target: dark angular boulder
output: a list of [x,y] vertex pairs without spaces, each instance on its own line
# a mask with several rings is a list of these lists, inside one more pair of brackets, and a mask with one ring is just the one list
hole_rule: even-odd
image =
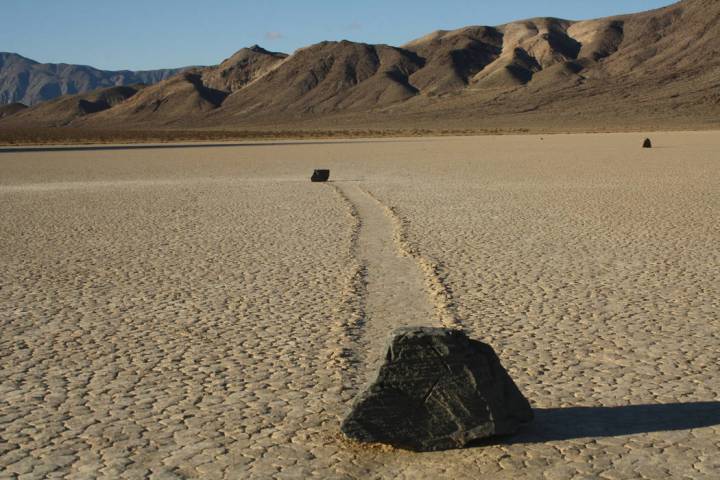
[[652,143],[650,139],[648,138],[646,138],[643,143],[643,148],[652,148]]
[[313,173],[311,180],[313,182],[327,182],[329,179],[330,174],[330,170],[322,169],[316,169]]
[[352,410],[343,423],[341,429],[346,436],[354,440],[367,443],[380,443],[415,451],[436,451],[463,447],[472,441],[496,435],[514,434],[519,427],[533,419],[533,413],[529,404],[505,370],[491,347],[483,343],[469,339],[463,332],[449,329],[414,327],[398,329],[392,335],[386,359],[375,382],[355,400]]

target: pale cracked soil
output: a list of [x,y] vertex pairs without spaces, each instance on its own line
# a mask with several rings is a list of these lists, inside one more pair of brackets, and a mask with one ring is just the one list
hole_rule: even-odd
[[[720,133],[653,133],[656,149],[641,150],[643,134],[533,136],[282,143],[264,145],[187,148],[0,152],[0,478],[377,478],[714,479],[720,471],[720,316],[720,221]],[[420,454],[351,444],[339,435],[340,421],[379,363],[388,333],[402,324],[458,327],[492,346],[536,411],[536,422],[517,435],[455,451]],[[330,184],[311,184],[308,178],[313,168],[331,168]]]

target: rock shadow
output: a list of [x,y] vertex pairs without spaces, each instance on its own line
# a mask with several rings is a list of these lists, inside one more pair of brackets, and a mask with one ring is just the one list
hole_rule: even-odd
[[534,409],[535,417],[533,423],[526,426],[517,434],[510,437],[497,437],[474,443],[469,446],[474,447],[495,444],[516,444],[539,443],[597,437],[611,437],[656,432],[686,430],[720,425],[720,402],[695,402],[688,403],[654,404],[611,407],[581,407]]

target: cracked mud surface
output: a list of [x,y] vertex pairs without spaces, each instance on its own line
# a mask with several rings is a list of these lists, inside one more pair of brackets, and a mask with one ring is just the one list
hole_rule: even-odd
[[[0,154],[0,472],[0,478],[476,478],[715,478],[720,468],[720,387],[716,365],[720,363],[720,248],[719,133],[652,134],[655,150],[641,150],[642,134],[459,138],[212,149],[23,153]],[[423,454],[359,447],[339,438],[338,427],[393,327],[408,324],[457,326],[494,347],[508,371],[536,410],[537,422],[518,436],[464,450]],[[308,177],[314,168],[330,167],[332,184],[310,184]]]

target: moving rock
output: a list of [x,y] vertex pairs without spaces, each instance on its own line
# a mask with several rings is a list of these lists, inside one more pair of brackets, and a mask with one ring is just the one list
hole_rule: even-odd
[[327,182],[329,179],[330,174],[330,170],[322,169],[316,169],[313,173],[311,180],[313,182]]
[[365,443],[380,443],[419,452],[462,448],[472,441],[498,435],[508,435],[516,432],[521,425],[532,421],[533,413],[529,404],[501,364],[496,354],[489,345],[470,339],[461,331],[439,328],[410,327],[397,330],[392,334],[386,360],[380,369],[377,379],[356,399],[352,410],[342,424],[342,431],[348,438]]
[[652,148],[652,143],[650,139],[648,138],[644,139],[643,148]]

